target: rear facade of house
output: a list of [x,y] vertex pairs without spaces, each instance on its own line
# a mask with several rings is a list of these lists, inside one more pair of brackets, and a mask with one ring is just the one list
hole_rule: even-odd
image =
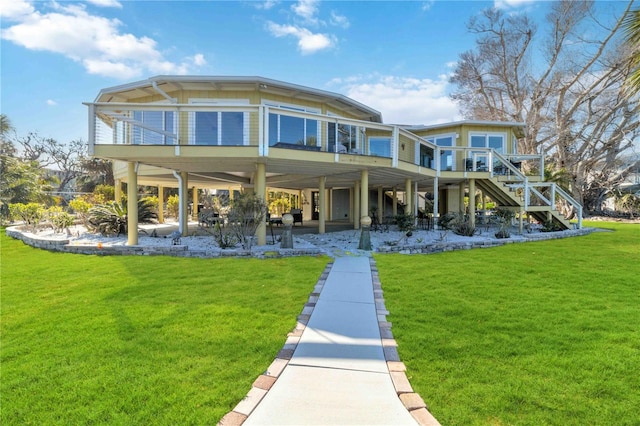
[[[544,182],[543,156],[517,153],[517,140],[525,135],[523,123],[463,121],[430,126],[385,124],[379,111],[339,94],[260,77],[157,76],[149,79],[101,90],[94,102],[85,104],[89,107],[89,147],[91,156],[113,160],[117,196],[122,182],[128,182],[128,199],[136,200],[138,185],[157,185],[161,196],[165,187],[180,188],[180,227],[186,229],[190,204],[198,205],[196,190],[192,199],[188,199],[189,189],[204,189],[233,193],[251,191],[265,200],[267,191],[287,192],[305,221],[314,221],[322,234],[326,221],[348,221],[359,229],[361,217],[374,215],[381,221],[400,212],[417,216],[428,215],[435,220],[447,212],[466,211],[473,222],[481,214],[486,200],[542,221],[554,221],[563,228],[571,226],[555,207],[559,201],[581,207],[553,183]],[[258,243],[265,243],[266,227],[263,223],[257,230]],[[478,194],[481,203],[465,203],[465,194]],[[131,216],[129,229],[137,229],[137,220]],[[129,234],[129,244],[137,244],[137,236]]]

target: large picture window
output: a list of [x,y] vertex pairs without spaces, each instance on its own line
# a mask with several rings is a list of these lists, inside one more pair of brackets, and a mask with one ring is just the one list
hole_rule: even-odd
[[[505,150],[505,135],[501,134],[470,134],[470,146],[473,148],[490,148],[500,154],[504,154]],[[487,170],[488,166],[488,155],[482,155],[482,151],[475,154],[476,162],[476,170],[481,170],[479,171]]]
[[349,152],[350,153],[359,153],[360,140],[362,136],[364,136],[362,129],[357,126],[344,124],[329,123],[327,123],[328,143],[330,152],[335,151],[341,153]]
[[391,158],[391,138],[387,137],[369,137],[369,147],[368,154],[370,155]]
[[170,111],[133,111],[132,134],[132,143],[138,145],[169,145],[175,143],[174,130],[176,125],[174,112]]
[[[455,171],[455,153],[451,150],[440,150],[440,166],[441,170],[451,171]],[[443,147],[454,147],[454,136],[450,135],[446,135],[444,136],[439,136],[428,138],[427,140],[432,143],[438,146]]]
[[[274,113],[269,113],[269,145],[274,146],[280,144],[285,147],[288,144],[295,145],[318,146],[318,134],[319,128],[317,120],[293,116],[282,112]],[[270,103],[267,105],[302,112],[317,112],[317,111],[299,107],[274,103]]]
[[[249,136],[248,125],[248,113],[243,112],[211,111],[199,111],[191,113],[191,134],[190,143],[197,145],[219,145],[230,146],[247,145]],[[204,103],[209,104],[244,105],[249,103],[245,100],[230,100],[192,99],[189,103],[196,104]]]

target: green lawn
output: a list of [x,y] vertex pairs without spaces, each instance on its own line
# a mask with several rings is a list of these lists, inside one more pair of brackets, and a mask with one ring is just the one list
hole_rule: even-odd
[[1,231],[1,280],[0,425],[71,425],[75,424],[158,425],[214,424],[247,394],[252,383],[269,365],[283,345],[328,259],[307,257],[276,260],[237,259],[188,259],[165,257],[103,257],[54,253],[33,249],[9,238]]
[[376,255],[392,330],[399,345],[400,356],[407,366],[411,383],[443,425],[640,425],[640,224],[606,224],[598,222],[586,226],[608,227],[616,232],[600,232],[582,237],[424,256]]

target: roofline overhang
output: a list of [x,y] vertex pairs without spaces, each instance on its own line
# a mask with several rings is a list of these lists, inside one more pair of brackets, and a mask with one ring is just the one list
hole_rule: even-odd
[[525,128],[527,123],[521,122],[511,122],[495,121],[473,120],[461,120],[459,121],[427,125],[397,125],[400,127],[409,131],[433,130],[440,128],[452,127],[468,125],[483,126],[510,127]]
[[173,82],[178,83],[213,83],[217,84],[234,83],[254,84],[258,86],[272,87],[306,93],[324,98],[341,102],[358,110],[369,116],[369,121],[382,123],[382,114],[378,111],[350,98],[335,92],[331,92],[291,83],[266,78],[258,76],[198,76],[176,75],[158,75],[147,79],[102,89],[98,94],[94,102],[98,103],[102,96],[137,89],[148,87],[155,90],[158,84],[165,82],[169,83]]

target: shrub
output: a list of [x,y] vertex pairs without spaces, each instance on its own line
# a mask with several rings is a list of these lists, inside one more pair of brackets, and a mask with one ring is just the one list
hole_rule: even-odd
[[267,211],[268,207],[264,201],[253,194],[244,193],[232,201],[228,215],[228,219],[230,230],[237,240],[241,243],[243,248],[247,250],[251,248],[253,237],[259,224],[265,221]]
[[511,235],[509,229],[512,220],[515,216],[514,212],[508,209],[504,208],[498,208],[495,213],[496,218],[499,226],[499,230],[494,234],[496,238],[502,239],[503,238],[509,238]]
[[219,222],[216,222],[213,235],[216,242],[221,249],[232,248],[230,247],[235,247],[238,242],[237,238],[233,234],[222,227]]
[[443,229],[450,230],[454,233],[458,235],[465,236],[473,236],[476,232],[476,228],[472,225],[470,220],[468,216],[462,213],[456,212],[449,212],[440,218],[439,224]]
[[394,218],[399,230],[404,232],[413,230],[414,226],[414,216],[410,214],[398,214]]
[[[90,209],[89,214],[89,223],[92,229],[104,235],[118,235],[126,233],[128,220],[126,203],[119,203],[114,201],[107,204],[96,206]],[[152,223],[157,219],[157,215],[154,210],[153,205],[146,200],[142,199],[138,201],[138,223]]]
[[561,231],[562,229],[561,225],[552,220],[547,220],[542,223],[541,232],[552,232]]
[[45,210],[43,206],[37,203],[31,203],[25,204],[23,203],[9,204],[10,215],[15,218],[20,218],[31,232],[35,232],[40,223],[43,218]]
[[69,206],[76,215],[78,217],[85,227],[89,228],[89,210],[94,206],[86,197],[82,196],[69,201]]
[[101,184],[96,186],[93,192],[93,196],[97,203],[105,203],[115,199],[115,190],[114,186]]
[[48,208],[45,215],[47,219],[56,233],[61,233],[66,229],[73,225],[74,219],[68,212],[64,211],[62,207],[57,206],[53,206]]
[[141,201],[143,201],[147,203],[151,206],[151,208],[156,214],[157,216],[159,209],[159,198],[156,196],[149,196],[141,198]]
[[179,196],[177,195],[172,195],[168,197],[167,202],[167,215],[173,217],[178,218],[179,214]]

